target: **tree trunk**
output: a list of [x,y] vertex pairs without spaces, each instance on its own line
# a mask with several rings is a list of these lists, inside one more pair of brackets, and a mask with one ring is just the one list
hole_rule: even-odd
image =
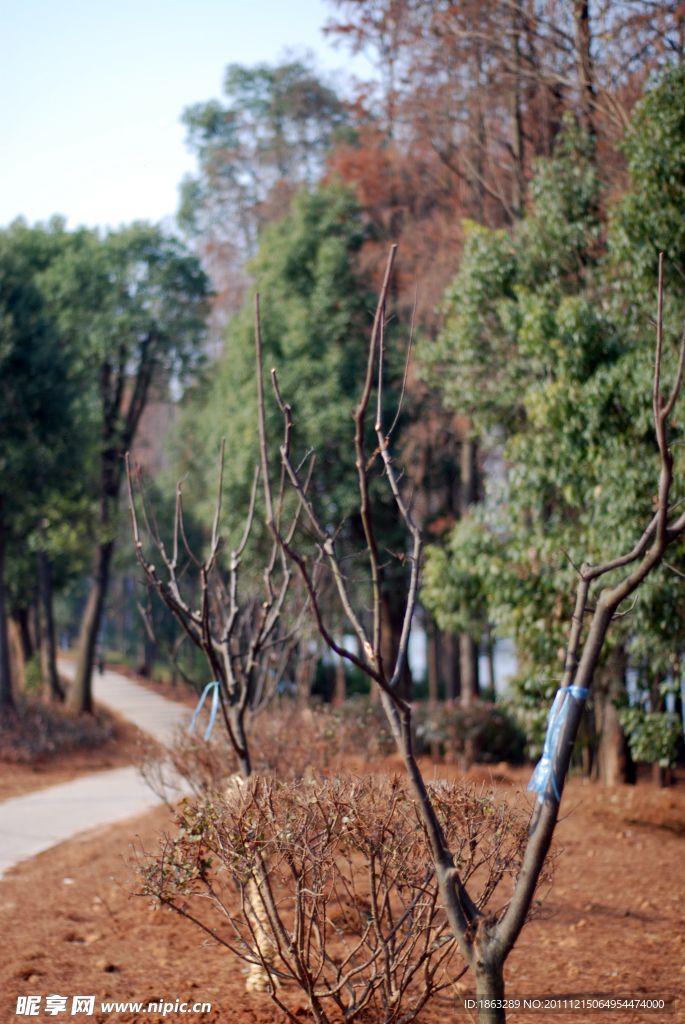
[[45,701],[64,701],[64,693],[57,671],[52,593],[51,568],[49,559],[45,550],[41,549],[38,554],[39,572],[39,615],[40,637],[41,668],[43,683],[43,693]]
[[20,630],[15,617],[12,615],[7,618],[8,638],[8,642],[10,657],[10,672],[15,689],[21,692],[25,690],[26,683],[24,646],[21,639]]
[[472,636],[465,632],[460,635],[460,665],[461,687],[461,704],[467,706],[478,699],[479,693],[478,664],[478,648]]
[[[650,688],[651,692],[651,697],[650,702],[652,711],[657,712],[663,712],[665,709],[665,701],[660,692],[661,683],[663,682],[663,674],[659,672],[654,674]],[[666,769],[662,768],[657,761],[652,763],[652,781],[655,788],[660,789],[665,788],[666,784]]]
[[39,611],[37,598],[35,594],[28,608],[27,621],[31,651],[31,657],[39,649],[40,641],[40,632],[38,620]]
[[428,683],[428,695],[429,701],[433,704],[437,703],[439,698],[439,660],[438,643],[439,633],[434,619],[428,614],[426,614],[427,669]]
[[574,0],[573,8],[575,25],[575,36],[578,84],[580,104],[582,112],[583,126],[590,135],[595,136],[594,113],[595,89],[593,63],[591,53],[591,33],[588,0]]
[[484,176],[487,163],[487,136],[484,116],[479,98],[482,74],[482,56],[479,47],[476,59],[476,110],[475,114],[476,124],[476,151],[474,160],[476,173],[473,182],[476,206],[476,215],[478,222],[484,225],[486,220],[485,211],[485,197]]
[[618,711],[610,696],[604,703],[602,710],[602,725],[599,748],[599,767],[601,780],[605,786],[612,786],[628,782],[628,765],[626,753],[626,740],[618,719]]
[[228,715],[233,733],[239,748],[243,751],[242,755],[236,752],[239,766],[239,771],[242,779],[247,780],[251,774],[251,763],[247,739],[244,726],[244,712],[239,711],[236,707],[231,707],[228,711]]
[[513,15],[512,48],[513,78],[511,98],[512,128],[512,152],[514,165],[512,187],[512,212],[515,218],[522,217],[523,207],[524,179],[523,158],[523,137],[520,96],[521,91],[519,14],[516,9]]
[[[438,641],[439,633],[434,619],[427,613],[426,619],[427,654],[428,672],[428,697],[430,709],[434,712],[439,700],[438,650]],[[441,752],[439,740],[432,739],[430,745],[430,758],[435,762],[439,761]]]
[[8,627],[4,583],[5,553],[5,527],[0,518],[0,708],[10,708],[14,706],[10,670]]
[[443,633],[441,638],[444,651],[443,666],[443,672],[446,694],[446,700],[453,701],[459,698],[461,694],[461,680],[459,646],[459,638],[452,633]]
[[[460,635],[460,656],[461,702],[466,706],[478,697],[478,648],[472,636],[466,632]],[[477,499],[476,441],[467,436],[462,442],[460,472],[461,483],[460,490],[460,510],[462,517],[468,516],[470,507]]]
[[611,652],[604,670],[598,682],[595,705],[599,713],[599,733],[598,756],[599,776],[604,785],[611,786],[629,782],[629,766],[627,741],[618,719],[618,705],[622,700],[625,690],[625,672],[626,658],[624,650],[620,648]]
[[[386,674],[390,678],[393,673],[398,652],[403,623],[406,597],[406,587],[402,586],[399,581],[392,595],[386,590],[381,596],[381,654]],[[403,668],[398,687],[398,693],[404,700],[412,700],[413,683],[407,656],[405,658]]]
[[114,601],[114,606],[116,609],[116,636],[117,650],[120,656],[124,658],[126,654],[125,641],[126,615],[126,583],[127,577],[123,575],[119,575],[116,582]]
[[[477,1014],[478,1024],[505,1024],[506,1018],[506,1012],[503,1007],[504,991],[503,964],[493,964],[489,965],[483,964],[482,968],[475,971],[476,989],[476,998],[478,1002]],[[489,1001],[495,1003],[495,1008],[490,1008],[484,1005]]]
[[83,619],[79,643],[79,654],[76,675],[68,696],[67,705],[70,709],[79,713],[92,713],[93,708],[92,695],[92,672],[96,645],[102,617],[112,555],[114,548],[114,540],[97,546],[94,576]]
[[307,706],[311,694],[311,690],[315,675],[316,669],[316,662],[307,648],[306,637],[300,640],[298,647],[298,654],[295,672],[295,676],[297,691],[297,699],[302,705]]
[[[333,698],[333,705],[339,706],[343,704],[346,698],[346,671],[344,659],[339,657],[337,663],[335,673],[335,686]],[[337,641],[340,647],[343,647],[343,638],[339,637]]]
[[157,646],[153,639],[148,634],[145,629],[143,637],[143,670],[141,674],[152,680],[157,652]]
[[494,645],[492,641],[492,637],[490,625],[487,625],[486,642],[487,646],[486,651],[488,671],[488,688],[490,691],[492,700],[496,701],[497,697],[496,680],[494,661]]
[[579,727],[576,743],[577,747],[581,750],[583,775],[588,779],[596,781],[597,775],[596,771],[598,762],[596,719],[593,700],[593,704],[587,703]]
[[18,627],[22,648],[24,662],[29,661],[33,655],[34,651],[34,647],[32,639],[29,619],[30,613],[28,607],[22,607],[15,610],[13,615]]

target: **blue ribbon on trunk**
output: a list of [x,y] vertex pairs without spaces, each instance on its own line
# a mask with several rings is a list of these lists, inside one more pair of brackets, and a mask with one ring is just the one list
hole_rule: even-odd
[[561,801],[556,779],[554,775],[553,762],[557,750],[562,729],[567,717],[569,706],[568,696],[581,701],[585,700],[588,694],[588,689],[576,686],[559,687],[550,711],[542,756],[535,769],[527,789],[545,795],[550,778],[552,783],[557,802]]
[[192,734],[199,714],[204,704],[206,698],[210,690],[214,690],[211,706],[209,723],[204,738],[206,741],[210,737],[215,720],[219,705],[219,693],[220,685],[219,681],[213,681],[207,684],[200,698],[192,719],[189,729],[189,733]]

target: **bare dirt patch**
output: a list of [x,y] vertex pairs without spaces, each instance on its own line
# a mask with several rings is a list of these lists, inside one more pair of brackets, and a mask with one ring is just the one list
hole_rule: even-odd
[[[111,1022],[190,1020],[189,1016],[100,1011],[102,1000],[148,1002],[160,999],[212,1002],[212,1011],[192,1015],[192,1020],[246,1024],[281,1024],[283,1017],[265,996],[244,994],[244,966],[221,948],[204,945],[205,937],[192,926],[166,910],[150,910],[144,899],[129,899],[127,891],[135,884],[123,860],[132,854],[137,835],[149,847],[159,832],[171,827],[169,812],[161,808],[140,819],[98,831],[62,845],[14,868],[0,883],[0,1021],[14,1019],[17,996],[31,994],[96,995],[95,1020]],[[573,780],[566,791],[558,834],[564,851],[558,859],[555,888],[536,919],[526,928],[506,966],[507,996],[629,993],[637,996],[684,995],[685,972],[685,836],[675,826],[685,812],[685,786],[682,781],[663,794],[652,791],[647,783],[607,791]],[[685,1021],[685,1008],[681,1002],[674,1015],[513,1015],[511,1020],[550,1021]],[[435,999],[421,1019],[432,1024],[453,1019],[468,1022],[466,1014],[455,1016],[457,999],[452,994]],[[501,765],[492,774],[503,779],[501,787],[523,788],[525,770],[508,771]],[[308,1019],[303,999],[294,990],[287,995],[302,1020]],[[452,769],[436,768],[436,775],[452,773]],[[40,1014],[37,1021],[60,1019]],[[489,770],[472,775],[489,779]],[[651,813],[661,824],[646,820]]]

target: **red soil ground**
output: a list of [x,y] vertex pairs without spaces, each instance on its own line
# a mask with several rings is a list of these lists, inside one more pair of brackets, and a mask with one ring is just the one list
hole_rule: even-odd
[[[138,839],[151,848],[159,832],[170,827],[169,812],[161,808],[143,818],[79,837],[16,867],[0,881],[0,1022],[14,1021],[18,995],[96,995],[94,1021],[125,1024],[169,1020],[230,1024],[281,1024],[283,1017],[266,996],[245,995],[243,965],[221,948],[203,944],[204,935],[167,910],[149,910],[146,900],[127,896],[135,882],[125,863]],[[678,995],[675,1013],[641,1016],[633,1014],[511,1015],[514,1021],[666,1021],[685,1019],[685,777],[672,788],[656,793],[645,779],[636,786],[604,790],[573,779],[565,793],[558,839],[563,851],[557,862],[555,885],[538,918],[528,925],[509,959],[505,970],[508,996],[617,993],[645,996]],[[184,1016],[100,1011],[101,1000],[149,1002],[156,999],[212,1002],[212,1011]],[[437,998],[421,1017],[428,1024],[469,1018],[457,1013],[457,999],[450,993]],[[308,1019],[304,1001],[295,990],[286,990],[287,1000],[303,1021]],[[508,772],[500,785],[521,791],[526,772]],[[73,1019],[67,1015],[49,1016],[42,1011],[34,1021]],[[470,989],[468,974],[462,981]]]

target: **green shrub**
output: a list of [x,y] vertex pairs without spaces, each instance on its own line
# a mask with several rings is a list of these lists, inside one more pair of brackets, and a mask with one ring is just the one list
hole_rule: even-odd
[[663,712],[648,712],[639,707],[630,707],[619,710],[619,721],[627,735],[632,758],[637,762],[658,762],[661,768],[675,767],[678,746],[682,737],[682,728],[679,718],[675,713]]

